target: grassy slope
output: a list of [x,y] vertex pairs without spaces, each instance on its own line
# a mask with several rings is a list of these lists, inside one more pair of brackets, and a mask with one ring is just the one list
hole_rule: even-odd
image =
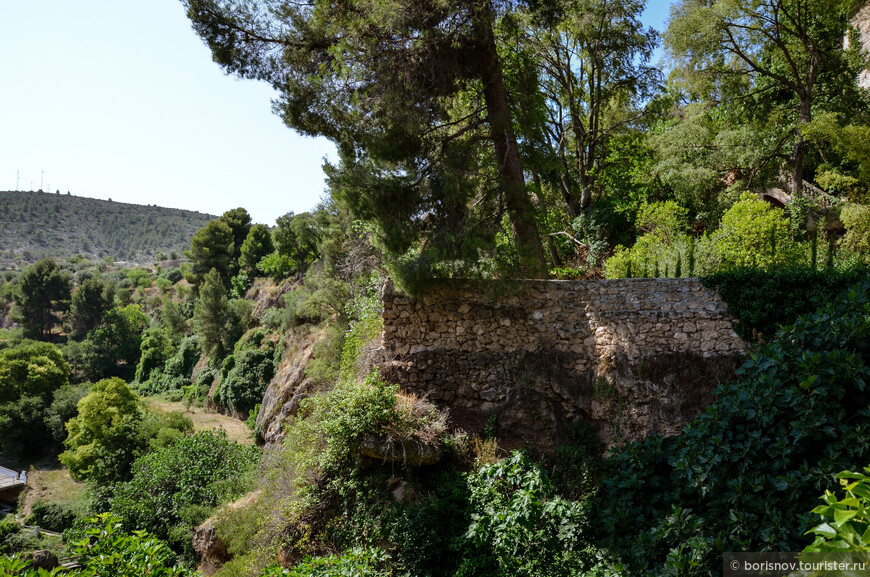
[[155,253],[181,252],[189,247],[193,234],[210,220],[216,217],[198,212],[113,202],[74,196],[22,191],[0,191],[0,268],[19,268],[47,256],[66,257],[81,254],[92,260],[106,258],[143,263],[153,262]]
[[191,406],[188,410],[182,402],[172,402],[156,397],[152,397],[144,399],[150,409],[160,412],[180,411],[192,419],[196,431],[217,429],[222,428],[226,431],[228,440],[244,444],[254,444],[252,433],[245,423],[231,417],[215,413],[206,412],[204,408]]

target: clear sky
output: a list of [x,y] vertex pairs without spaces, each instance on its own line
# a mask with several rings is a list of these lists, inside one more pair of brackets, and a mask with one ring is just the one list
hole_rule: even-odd
[[[227,77],[211,59],[211,54],[191,28],[179,0],[26,0],[0,0],[0,190],[15,190],[40,189],[130,203],[159,205],[216,214],[243,205],[257,222],[269,224],[288,211],[300,212],[313,208],[324,191],[323,158],[336,158],[334,147],[328,141],[300,136],[286,127],[271,111],[272,88],[264,84]],[[650,0],[643,20],[660,31],[667,17],[670,0]]]

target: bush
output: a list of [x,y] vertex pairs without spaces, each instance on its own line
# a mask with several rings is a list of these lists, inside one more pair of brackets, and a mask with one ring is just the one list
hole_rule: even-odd
[[340,555],[331,555],[323,557],[306,557],[298,564],[289,570],[284,570],[279,567],[272,567],[261,573],[261,577],[342,577],[346,576],[361,577],[387,577],[390,573],[378,569],[389,557],[377,549],[365,548],[354,548]]
[[228,369],[221,383],[215,399],[217,403],[238,413],[247,414],[257,404],[261,402],[266,389],[274,374],[275,369],[274,356],[274,349],[256,349],[254,350],[244,350],[228,357],[225,365]]
[[[168,540],[175,551],[184,555],[188,561],[195,561],[190,543],[194,527],[202,522],[217,504],[234,499],[244,492],[247,472],[253,471],[258,459],[258,450],[254,447],[244,446],[229,442],[223,432],[210,431],[179,438],[161,450],[141,457],[134,463],[132,480],[115,487],[111,512],[119,517],[125,528],[147,530],[163,540]],[[173,532],[180,525],[182,530]]]
[[278,330],[282,327],[286,313],[287,312],[283,309],[275,307],[270,307],[263,312],[259,320],[261,325],[271,330]]
[[775,208],[750,193],[744,193],[739,200],[723,215],[720,227],[712,236],[724,269],[746,267],[767,267],[773,265],[790,265],[803,264],[803,255],[805,251],[792,238],[788,219],[781,209]]
[[848,250],[861,256],[866,263],[870,264],[870,228],[870,207],[862,205],[848,204],[842,209],[841,218],[844,224],[847,229],[847,233],[843,239],[843,246]]
[[805,268],[781,268],[775,267],[769,270],[755,269],[737,269],[701,278],[703,284],[717,291],[727,303],[729,313],[736,318],[735,331],[748,342],[771,338],[782,325],[793,323],[799,315],[813,312],[818,306],[842,293],[847,287],[870,278],[870,269],[856,269],[841,271],[815,271]]
[[[816,536],[813,542],[804,549],[804,553],[848,552],[855,553],[870,553],[870,499],[870,475],[848,471],[841,471],[836,477],[845,493],[844,498],[840,499],[833,493],[827,490],[821,498],[825,504],[816,507],[811,513],[819,515],[821,522],[810,531]],[[864,467],[865,472],[870,474],[870,467]]]
[[485,467],[470,476],[469,483],[470,489],[471,521],[466,536],[465,557],[456,577],[487,575],[498,576],[571,576],[581,574],[593,564],[581,556],[583,544],[581,537],[586,531],[588,513],[584,505],[556,496],[554,487],[541,469],[533,465],[523,452],[515,452],[508,459]]
[[866,360],[870,349],[870,287],[866,282],[836,301],[796,320],[794,325],[784,328],[767,345],[752,353],[738,373],[739,379],[716,389],[716,401],[678,437],[664,438],[654,436],[625,448],[611,460],[596,521],[603,530],[608,545],[631,565],[633,575],[646,570],[704,576],[721,567],[722,551],[797,551],[813,520],[805,513],[835,473],[870,460],[870,390],[866,387],[870,373]]
[[62,532],[72,527],[74,523],[80,516],[80,512],[68,505],[63,503],[46,503],[38,500],[32,507],[30,516],[25,520],[26,524],[57,532]]
[[44,449],[51,439],[50,430],[45,421],[45,413],[55,392],[68,384],[70,369],[60,352],[54,345],[25,340],[14,346],[0,350],[0,454],[21,456],[29,452],[38,452]]
[[66,385],[55,391],[52,402],[46,411],[45,422],[52,435],[54,442],[61,446],[67,435],[65,423],[78,414],[77,403],[90,392],[91,383],[84,383],[76,385]]

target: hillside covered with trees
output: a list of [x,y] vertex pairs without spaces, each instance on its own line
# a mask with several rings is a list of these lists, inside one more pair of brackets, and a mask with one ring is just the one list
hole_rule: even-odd
[[[273,107],[289,127],[335,141],[341,158],[326,167],[329,194],[310,212],[283,215],[270,230],[240,207],[199,225],[179,266],[122,267],[81,257],[45,259],[1,278],[0,303],[18,326],[0,331],[0,458],[23,465],[55,458],[78,492],[32,504],[26,523],[63,532],[62,540],[38,539],[10,519],[0,525],[0,570],[27,577],[37,576],[32,548],[47,548],[78,563],[71,575],[193,575],[197,567],[221,577],[327,576],[402,577],[722,576],[723,556],[734,551],[870,551],[870,277],[870,96],[856,81],[868,62],[851,21],[861,6],[848,0],[677,0],[662,35],[641,25],[642,0],[414,2],[182,0],[192,24],[225,71],[270,83],[280,94]],[[386,281],[412,296],[445,279],[691,277],[720,292],[749,350],[714,390],[709,406],[676,435],[615,444],[605,453],[597,431],[583,418],[564,424],[545,447],[509,447],[496,401],[485,422],[460,425],[462,408],[418,397],[385,380],[373,360],[383,326],[380,292]],[[196,407],[246,421],[257,448],[194,427]],[[594,400],[630,410],[601,372],[588,387]],[[656,70],[648,60],[661,39],[670,57],[668,70]],[[176,402],[178,412],[155,409]]]
[[116,261],[151,263],[159,253],[165,256],[159,260],[166,260],[173,251],[178,255],[187,248],[194,233],[213,217],[204,213],[151,206],[120,203],[63,194],[21,191],[0,191],[0,269],[18,269],[47,257],[65,258],[79,254],[91,260],[110,259]]

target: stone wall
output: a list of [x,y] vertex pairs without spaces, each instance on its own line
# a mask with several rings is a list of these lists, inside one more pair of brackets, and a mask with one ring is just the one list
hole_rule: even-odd
[[566,423],[582,418],[598,423],[606,444],[639,438],[653,431],[673,435],[711,400],[715,384],[732,376],[736,357],[746,346],[734,332],[722,298],[695,279],[622,279],[599,281],[484,281],[440,284],[416,299],[386,289],[383,298],[383,341],[379,363],[383,376],[411,392],[451,407],[453,415],[467,428],[474,429],[494,416],[503,434],[515,437],[518,443],[547,443],[557,439]]

